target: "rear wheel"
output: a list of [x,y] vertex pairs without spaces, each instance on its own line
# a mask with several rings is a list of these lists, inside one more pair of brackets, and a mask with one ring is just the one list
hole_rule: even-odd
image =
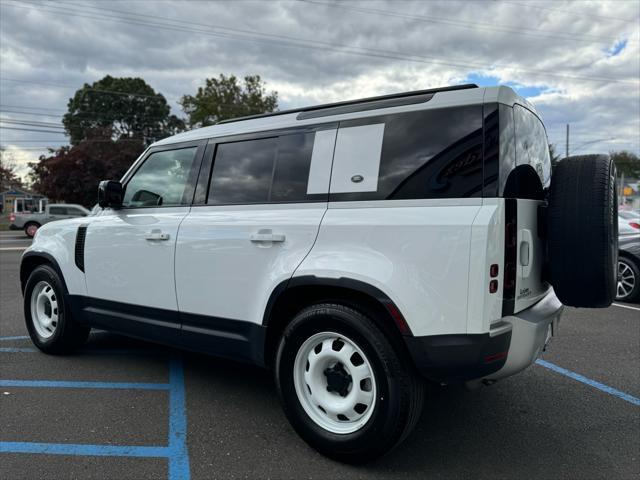
[[621,256],[618,261],[618,280],[617,285],[616,300],[621,301],[634,301],[640,298],[640,268],[636,262],[629,258]]
[[414,372],[411,365],[404,361],[372,320],[351,308],[336,304],[317,304],[309,307],[298,314],[287,328],[279,345],[275,369],[276,384],[285,413],[294,428],[304,440],[323,454],[341,461],[352,462],[369,461],[387,452],[402,441],[412,430],[421,412],[424,393],[424,383]]
[[553,172],[549,202],[548,226],[547,230],[550,280],[558,297],[563,304],[576,307],[608,307],[616,296],[618,243],[617,198],[615,179],[615,165],[608,155],[588,155],[567,158],[559,162]]
[[85,342],[90,332],[90,327],[75,322],[65,301],[63,283],[54,269],[47,265],[40,265],[32,272],[27,281],[24,293],[24,311],[27,329],[34,344],[41,350],[47,353],[56,354],[70,353]]
[[35,235],[40,226],[38,223],[34,222],[30,222],[25,225],[24,229],[25,233],[28,237],[33,238]]

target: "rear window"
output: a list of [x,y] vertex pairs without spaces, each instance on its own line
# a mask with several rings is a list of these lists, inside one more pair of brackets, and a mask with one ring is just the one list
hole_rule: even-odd
[[467,106],[453,108],[402,113],[341,122],[336,144],[331,183],[331,201],[416,199],[475,197],[482,196],[483,171],[482,164],[482,106]]
[[515,126],[515,144],[516,166],[524,165],[528,164],[532,166],[540,178],[544,188],[548,187],[550,183],[551,169],[551,162],[547,137],[545,129],[538,117],[529,110],[521,106],[516,104],[513,110]]
[[321,201],[326,201],[327,194],[314,194],[308,187],[315,133],[306,131],[267,138],[261,138],[218,144],[215,153],[207,203],[215,205],[277,203]]

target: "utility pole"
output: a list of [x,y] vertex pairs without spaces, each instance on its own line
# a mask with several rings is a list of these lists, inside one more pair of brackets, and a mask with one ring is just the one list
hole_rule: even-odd
[[566,127],[566,154],[565,158],[568,158],[569,156],[569,125],[567,122]]

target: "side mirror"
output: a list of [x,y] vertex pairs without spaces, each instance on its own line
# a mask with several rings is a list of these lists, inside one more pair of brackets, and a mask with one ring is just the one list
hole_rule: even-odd
[[99,183],[98,192],[98,203],[100,207],[105,208],[109,207],[116,209],[121,208],[124,195],[124,190],[122,185],[120,182],[108,180],[104,180]]

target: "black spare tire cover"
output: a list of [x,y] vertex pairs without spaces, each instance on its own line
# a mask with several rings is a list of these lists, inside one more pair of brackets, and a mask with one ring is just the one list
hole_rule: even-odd
[[550,281],[560,301],[565,305],[577,307],[608,307],[615,298],[618,248],[618,231],[616,177],[615,165],[608,155],[587,155],[570,157],[560,161],[553,170],[550,193],[547,231]]

